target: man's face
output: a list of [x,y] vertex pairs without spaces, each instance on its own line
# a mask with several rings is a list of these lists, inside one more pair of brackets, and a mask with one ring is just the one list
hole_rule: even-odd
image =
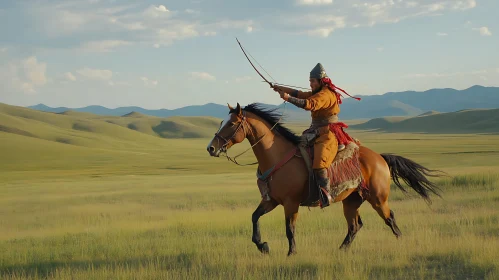
[[312,92],[318,92],[321,88],[321,84],[319,80],[315,78],[310,78],[309,81],[310,81],[310,85]]

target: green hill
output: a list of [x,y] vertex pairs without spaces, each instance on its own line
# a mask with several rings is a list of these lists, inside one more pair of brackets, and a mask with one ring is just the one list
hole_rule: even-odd
[[464,110],[448,113],[441,113],[429,112],[416,117],[408,118],[379,118],[373,119],[362,124],[354,125],[349,126],[353,129],[370,130],[377,130],[387,132],[412,132],[435,133],[499,133],[499,109],[476,109],[474,110]]
[[[216,172],[221,166],[228,171],[241,172],[224,159],[215,164],[208,163],[209,156],[206,151],[206,145],[220,125],[220,119],[200,117],[179,117],[161,118],[135,114],[127,117],[100,116],[84,113],[68,111],[59,113],[43,112],[21,107],[0,104],[0,180],[24,180],[28,175],[46,179],[76,176],[99,176],[122,174],[177,174],[188,166],[188,170],[203,170],[208,173]],[[247,162],[252,160],[252,153],[248,153],[239,159]],[[247,147],[246,143],[234,148],[233,153],[241,151]],[[185,157],[186,149],[191,156]],[[187,142],[186,137],[190,138]]]
[[209,117],[178,117],[162,118],[152,117],[140,114],[130,114],[125,117],[118,117],[100,116],[82,112],[67,111],[60,113],[43,112],[21,107],[0,104],[0,132],[14,134],[56,142],[80,146],[109,148],[122,145],[124,141],[137,144],[144,143],[154,144],[162,138],[201,138],[211,136],[218,127],[220,120]]
[[203,138],[212,136],[220,124],[220,120],[213,117],[177,117],[161,118],[148,116],[138,113],[132,113],[119,118],[111,117],[103,118],[106,122],[111,123],[146,134],[163,138]]

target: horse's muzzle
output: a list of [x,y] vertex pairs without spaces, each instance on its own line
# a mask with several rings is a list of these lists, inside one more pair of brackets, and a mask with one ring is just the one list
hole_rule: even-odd
[[220,151],[220,149],[218,152],[214,146],[209,146],[208,145],[207,150],[210,155],[211,156],[215,157],[219,157]]

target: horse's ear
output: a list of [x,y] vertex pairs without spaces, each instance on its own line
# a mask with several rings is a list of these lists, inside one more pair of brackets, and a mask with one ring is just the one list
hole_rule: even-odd
[[242,115],[242,111],[241,107],[239,103],[237,103],[236,112],[240,117]]
[[228,102],[227,104],[230,111],[234,110],[234,109]]

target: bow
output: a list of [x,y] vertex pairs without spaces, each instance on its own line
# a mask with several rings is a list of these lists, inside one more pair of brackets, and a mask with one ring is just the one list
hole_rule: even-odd
[[236,39],[241,49],[249,62],[254,69],[264,80],[264,82],[268,83],[273,89],[275,85],[280,85],[295,88],[304,89],[308,90],[308,88],[295,86],[277,83],[275,80],[254,58],[250,55],[263,70],[266,74],[270,76],[274,82],[274,83],[269,82],[257,69],[251,61],[246,53],[246,52],[237,38]]
[[[244,49],[238,39],[236,38],[237,41],[239,45],[245,56],[251,65],[254,69],[264,80],[266,82],[273,88],[275,86],[265,78],[257,69],[253,64],[247,55]],[[269,74],[264,70],[270,77],[274,80],[270,74]],[[261,68],[261,65],[260,66]],[[263,67],[262,68],[263,70]]]

